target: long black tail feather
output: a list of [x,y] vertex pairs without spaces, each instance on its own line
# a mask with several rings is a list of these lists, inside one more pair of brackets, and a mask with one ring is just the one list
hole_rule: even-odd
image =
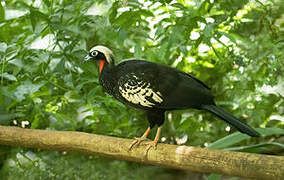
[[257,132],[252,128],[248,125],[246,123],[242,122],[235,117],[231,114],[222,109],[222,108],[215,105],[203,105],[202,104],[201,109],[211,112],[209,113],[212,113],[221,119],[225,121],[234,127],[241,132],[253,137],[258,137],[261,135]]

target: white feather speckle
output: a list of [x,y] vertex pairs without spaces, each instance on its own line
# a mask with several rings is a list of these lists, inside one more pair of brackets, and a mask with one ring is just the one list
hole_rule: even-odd
[[[119,86],[119,91],[123,98],[124,98],[128,101],[134,104],[140,104],[141,106],[148,107],[152,107],[156,104],[161,103],[163,102],[162,95],[159,91],[154,91],[151,87],[150,83],[138,79],[140,78],[133,74],[132,73],[131,79],[130,79],[126,82],[121,84],[120,88]],[[152,99],[151,101],[148,99]]]

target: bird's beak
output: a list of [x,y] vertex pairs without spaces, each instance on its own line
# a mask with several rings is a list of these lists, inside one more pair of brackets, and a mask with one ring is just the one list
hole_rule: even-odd
[[88,60],[92,59],[92,57],[88,55],[87,55],[84,59],[85,62],[90,61]]

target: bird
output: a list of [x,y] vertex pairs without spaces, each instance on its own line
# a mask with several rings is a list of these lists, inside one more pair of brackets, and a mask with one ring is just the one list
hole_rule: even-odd
[[105,92],[112,96],[119,101],[125,104],[145,111],[146,112],[149,124],[148,128],[142,136],[135,139],[130,145],[128,149],[131,150],[134,146],[138,146],[142,141],[146,140],[151,130],[157,125],[158,127],[154,140],[147,143],[146,152],[151,148],[156,149],[160,136],[163,124],[165,120],[165,112],[167,111],[187,109],[193,109],[204,110],[211,113],[227,123],[234,127],[239,131],[253,137],[258,137],[261,135],[251,127],[234,116],[216,104],[208,86],[194,76],[169,66],[164,65],[144,60],[132,59],[123,61],[116,65],[113,52],[107,47],[100,45],[96,45],[90,49],[90,50],[84,61],[94,62],[98,65],[99,75],[99,82]]

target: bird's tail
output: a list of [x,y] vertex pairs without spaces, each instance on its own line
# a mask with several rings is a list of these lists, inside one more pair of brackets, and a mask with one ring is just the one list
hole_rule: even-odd
[[261,135],[252,128],[248,125],[246,123],[242,122],[235,117],[231,114],[222,109],[222,108],[215,105],[202,105],[201,109],[208,111],[211,113],[212,113],[221,119],[225,121],[234,127],[241,132],[249,135],[250,136],[254,137],[258,137]]

